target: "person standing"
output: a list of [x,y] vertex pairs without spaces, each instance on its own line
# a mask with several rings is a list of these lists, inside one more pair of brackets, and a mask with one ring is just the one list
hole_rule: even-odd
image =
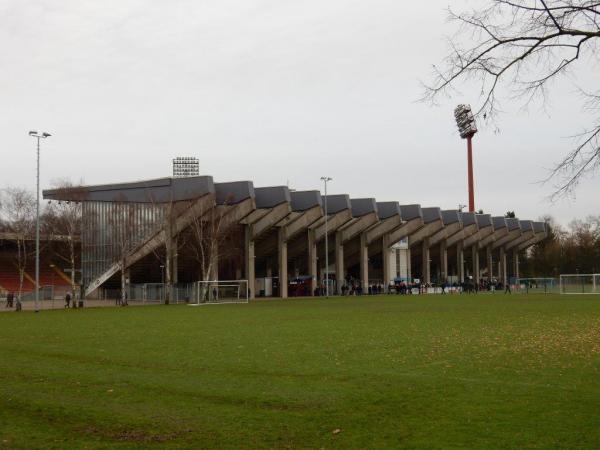
[[13,308],[14,294],[11,290],[10,292],[8,292],[6,299],[6,307],[9,308]]

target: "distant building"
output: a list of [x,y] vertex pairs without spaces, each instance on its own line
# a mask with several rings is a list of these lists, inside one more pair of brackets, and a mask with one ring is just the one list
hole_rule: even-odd
[[173,159],[173,177],[178,178],[188,177],[199,176],[199,159],[195,157],[177,157]]

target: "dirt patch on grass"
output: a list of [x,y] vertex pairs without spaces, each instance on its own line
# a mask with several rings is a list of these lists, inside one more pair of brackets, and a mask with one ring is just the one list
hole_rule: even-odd
[[124,442],[153,443],[165,443],[177,439],[192,431],[190,430],[182,430],[174,432],[157,432],[144,429],[126,427],[122,428],[107,429],[94,427],[86,427],[81,433],[99,438]]

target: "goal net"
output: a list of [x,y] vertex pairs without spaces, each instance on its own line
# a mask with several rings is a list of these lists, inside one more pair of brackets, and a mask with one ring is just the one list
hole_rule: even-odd
[[560,274],[560,294],[600,294],[600,274]]
[[213,281],[198,281],[193,284],[190,304],[195,305],[233,303],[248,303],[248,284],[247,280],[215,280]]
[[516,289],[524,293],[542,293],[546,294],[559,292],[558,285],[558,280],[554,278],[518,278],[516,281]]

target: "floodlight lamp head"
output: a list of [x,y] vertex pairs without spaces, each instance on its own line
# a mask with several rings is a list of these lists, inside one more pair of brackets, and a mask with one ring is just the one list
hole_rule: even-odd
[[31,131],[30,130],[28,134],[31,136],[37,136],[38,132],[34,130]]
[[454,111],[454,115],[461,138],[468,138],[473,136],[477,131],[475,120],[470,105],[461,104],[456,107]]
[[46,132],[45,131],[42,135],[43,138],[46,138],[51,136],[51,134]]

